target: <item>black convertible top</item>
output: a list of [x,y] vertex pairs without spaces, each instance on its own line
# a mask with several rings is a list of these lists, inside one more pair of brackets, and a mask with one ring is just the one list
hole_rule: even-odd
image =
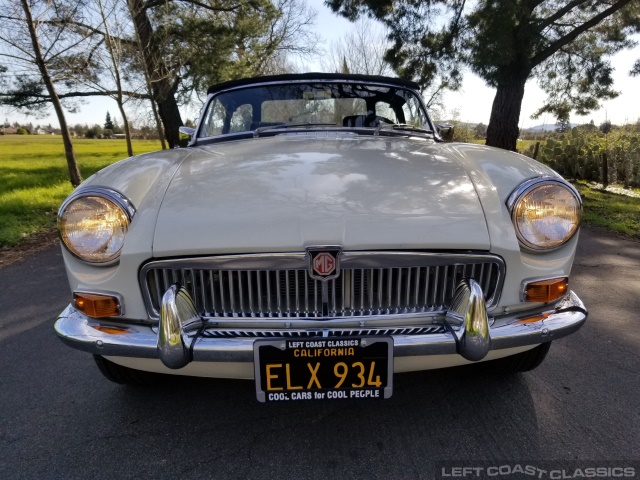
[[396,78],[382,76],[355,74],[325,73],[318,72],[309,72],[311,73],[293,74],[284,74],[268,76],[263,76],[227,81],[209,87],[207,94],[215,93],[225,89],[258,83],[279,82],[302,80],[343,80],[369,82],[383,83],[401,86],[417,90],[419,89],[419,85],[412,81]]

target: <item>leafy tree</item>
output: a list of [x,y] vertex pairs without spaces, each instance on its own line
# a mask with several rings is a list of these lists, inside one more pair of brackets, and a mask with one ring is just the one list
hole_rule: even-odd
[[[97,0],[97,5],[104,34],[105,55],[100,57],[103,66],[111,75],[116,93],[113,97],[116,102],[123,120],[128,156],[134,156],[128,117],[124,108],[125,99],[123,84],[130,79],[125,70],[127,56],[131,58],[132,41],[120,41],[112,33],[122,36],[127,26],[127,22],[123,20],[125,16],[119,0],[110,1]],[[111,128],[115,131],[115,126]]]
[[[108,96],[116,100],[127,128],[122,106],[125,100],[151,98],[164,127],[164,134],[171,148],[178,142],[178,127],[182,124],[178,103],[192,101],[194,92],[203,92],[210,84],[239,77],[274,72],[287,67],[286,54],[307,55],[315,52],[319,40],[310,28],[315,20],[315,12],[302,0],[129,0],[122,2],[115,0],[80,1],[62,0],[33,3],[49,15],[39,20],[38,27],[51,30],[48,38],[57,38],[55,28],[64,33],[59,42],[69,51],[54,50],[50,69],[56,73],[49,76],[59,89],[58,96],[67,106],[78,107],[69,100],[95,95]],[[11,75],[11,82],[0,76],[0,97],[3,103],[32,111],[44,111],[53,101],[39,74]],[[6,19],[14,19],[15,15],[9,7],[5,16],[0,10],[0,36],[4,37]],[[8,59],[23,56],[15,42],[5,51]],[[11,6],[22,0],[6,0]],[[4,64],[0,70],[10,67]]]
[[0,19],[2,26],[0,33],[0,56],[10,60],[19,73],[9,79],[2,77],[1,103],[27,109],[30,113],[32,108],[53,106],[60,126],[70,179],[73,186],[79,185],[82,180],[77,164],[74,150],[57,86],[58,82],[65,78],[71,83],[59,62],[64,58],[72,58],[79,48],[78,43],[68,43],[67,25],[56,21],[60,14],[73,16],[79,8],[78,2],[68,2],[64,0],[50,0],[46,2],[30,2],[26,0],[8,0],[0,4]]
[[560,133],[564,133],[570,130],[571,130],[571,125],[568,118],[558,118],[556,124],[556,132]]
[[314,19],[314,13],[300,0],[176,0],[170,1],[146,0],[127,0],[140,52],[141,63],[148,78],[169,146],[175,146],[179,138],[178,128],[182,123],[177,98],[189,102],[194,92],[202,92],[211,84],[238,77],[259,75],[272,66],[271,60],[284,52],[307,54],[315,49],[317,38],[309,31]]
[[599,129],[602,133],[607,134],[611,132],[613,126],[611,122],[612,121],[606,120],[599,126]]
[[107,111],[105,119],[104,128],[105,129],[113,130],[114,128],[114,124],[112,120],[109,112]]
[[592,133],[598,130],[593,120],[592,119],[589,123],[585,124],[579,126],[579,130],[582,132],[588,133]]
[[96,124],[86,130],[85,137],[91,139],[98,138],[103,134],[103,130],[101,126]]
[[473,129],[475,134],[476,139],[485,139],[486,137],[487,131],[487,127],[486,125],[482,123],[478,123]]
[[77,124],[73,127],[74,132],[79,136],[85,136],[85,134],[88,129],[87,125]]
[[565,102],[556,109],[556,132],[563,133],[571,129],[570,120],[570,115],[571,109],[569,105]]
[[[32,2],[32,16],[36,33],[41,44],[42,63],[47,69],[48,79],[44,79],[36,57],[30,50],[31,46],[26,25],[26,15],[22,13],[22,0],[9,0],[0,3],[0,21],[3,27],[0,31],[0,54],[8,63],[0,67],[0,73],[7,72],[0,79],[0,104],[6,105],[26,111],[30,115],[46,115],[47,111],[55,102],[46,85],[49,79],[56,90],[56,94],[61,103],[68,111],[75,112],[79,106],[78,99],[91,96],[112,96],[117,92],[92,90],[80,80],[82,72],[92,72],[91,81],[96,81],[94,54],[104,41],[95,38],[89,29],[78,30],[77,26],[85,22],[86,1],[50,0],[46,2]],[[135,92],[124,92],[128,96],[145,97]]]
[[466,125],[458,121],[453,121],[452,123],[454,128],[453,135],[451,139],[453,142],[457,142],[472,143],[475,138],[475,131],[471,129]]
[[548,95],[547,101],[537,113],[550,112],[557,116],[565,101],[571,109],[582,115],[598,107],[600,100],[615,97],[617,93],[613,90],[612,69],[609,59],[613,53],[633,45],[629,35],[640,30],[640,2],[635,0],[479,0],[471,5],[464,0],[325,0],[326,4],[336,12],[352,20],[364,14],[378,18],[389,28],[392,45],[385,57],[401,76],[412,77],[422,85],[429,85],[438,74],[451,80],[447,86],[455,88],[460,82],[462,65],[468,66],[496,90],[487,132],[487,144],[515,151],[518,134],[518,125],[526,80],[535,77]]

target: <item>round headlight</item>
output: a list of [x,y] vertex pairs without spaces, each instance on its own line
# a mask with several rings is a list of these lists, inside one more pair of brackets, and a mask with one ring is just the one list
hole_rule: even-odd
[[556,179],[533,179],[522,184],[511,196],[508,202],[517,237],[524,247],[534,250],[551,250],[564,244],[572,237],[579,227],[582,207],[579,195],[571,185]]
[[123,196],[116,192],[104,189],[95,189],[72,195],[61,207],[58,216],[58,226],[61,238],[68,250],[77,257],[87,262],[104,264],[114,262],[120,255],[133,213],[133,208]]

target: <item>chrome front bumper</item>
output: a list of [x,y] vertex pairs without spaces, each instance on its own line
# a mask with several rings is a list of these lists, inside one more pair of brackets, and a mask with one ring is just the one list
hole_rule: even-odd
[[[169,368],[178,369],[192,362],[253,362],[253,344],[256,338],[204,338],[198,335],[200,331],[196,312],[190,308],[188,295],[181,298],[180,288],[169,289],[165,295],[163,310],[159,328],[143,325],[121,325],[126,331],[110,333],[94,328],[101,325],[118,325],[117,321],[100,321],[87,317],[69,305],[61,314],[55,324],[56,332],[63,342],[76,349],[103,356],[160,359]],[[412,335],[393,335],[394,357],[402,357],[459,354],[467,360],[477,361],[485,357],[489,351],[540,344],[566,336],[578,330],[587,319],[587,311],[578,296],[572,292],[548,311],[520,312],[511,316],[500,316],[500,326],[490,327],[490,320],[484,307],[482,293],[472,280],[459,288],[453,305],[443,321],[446,328],[446,332]]]

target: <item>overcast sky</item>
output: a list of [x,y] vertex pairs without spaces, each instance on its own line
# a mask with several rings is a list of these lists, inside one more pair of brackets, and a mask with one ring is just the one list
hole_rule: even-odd
[[[618,53],[613,59],[615,88],[622,93],[615,99],[604,102],[602,108],[584,117],[572,116],[571,123],[585,123],[593,119],[596,124],[601,123],[607,118],[616,124],[634,122],[640,118],[640,77],[630,77],[628,73],[636,59],[640,58],[640,47]],[[495,90],[486,86],[482,79],[467,71],[460,91],[446,93],[445,104],[448,116],[457,111],[461,121],[477,123],[478,122],[488,123]],[[326,49],[332,41],[339,39],[352,28],[350,22],[333,14],[328,7],[324,6],[324,0],[308,0],[308,3],[318,12],[316,30],[325,42]],[[70,125],[103,123],[107,111],[120,123],[122,123],[114,100],[103,98],[90,99],[76,114],[68,114],[67,120]],[[531,114],[539,108],[543,101],[545,95],[538,87],[535,80],[530,80],[526,86],[520,121],[520,128],[527,128],[543,123],[555,123],[555,118],[547,116],[536,120],[531,119]],[[53,114],[43,120],[32,118],[5,110],[0,113],[2,119],[6,118],[13,121],[58,125]],[[320,71],[319,58],[309,58],[304,61],[307,71]],[[183,112],[186,119],[197,115],[198,106]]]

